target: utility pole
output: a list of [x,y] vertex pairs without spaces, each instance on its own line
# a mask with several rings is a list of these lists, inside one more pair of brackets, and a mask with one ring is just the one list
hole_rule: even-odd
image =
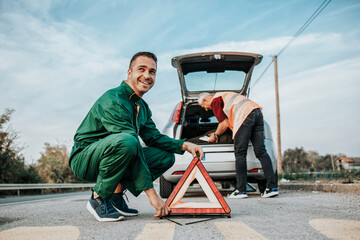
[[272,57],[274,58],[275,82],[276,103],[277,124],[277,144],[278,156],[277,169],[278,173],[282,173],[282,162],[281,143],[280,124],[280,118],[279,99],[278,80],[277,61],[277,56]]
[[330,155],[332,166],[333,171],[335,171],[335,166],[334,162],[333,155]]

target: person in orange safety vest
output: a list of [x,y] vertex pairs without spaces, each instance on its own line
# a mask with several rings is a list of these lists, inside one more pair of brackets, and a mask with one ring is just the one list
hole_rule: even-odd
[[234,92],[219,92],[215,94],[205,93],[201,93],[198,100],[198,104],[206,110],[212,110],[219,123],[217,128],[214,133],[210,134],[208,142],[213,143],[218,142],[219,136],[225,132],[229,127],[232,131],[232,136],[234,140],[234,144],[236,176],[236,190],[227,196],[230,198],[247,198],[246,188],[247,176],[247,167],[246,158],[249,140],[251,141],[253,146],[256,157],[260,160],[266,181],[266,188],[262,195],[265,198],[278,196],[277,186],[271,160],[266,150],[264,142],[264,129],[263,116],[261,110],[262,108],[258,104],[242,95]]

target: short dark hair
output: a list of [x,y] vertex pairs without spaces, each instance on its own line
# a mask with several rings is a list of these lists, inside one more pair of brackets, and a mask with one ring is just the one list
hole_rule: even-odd
[[148,52],[142,51],[144,52],[139,52],[134,55],[133,56],[131,59],[129,66],[130,69],[131,67],[131,65],[138,57],[143,56],[150,58],[152,58],[155,62],[157,65],[157,58],[155,54],[150,52]]

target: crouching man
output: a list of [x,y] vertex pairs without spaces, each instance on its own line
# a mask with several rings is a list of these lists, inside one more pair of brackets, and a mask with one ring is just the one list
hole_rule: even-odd
[[[124,190],[130,191],[134,196],[138,196],[142,191],[146,193],[152,206],[157,210],[155,217],[161,217],[169,214],[169,208],[154,190],[153,182],[174,164],[175,158],[174,153],[183,154],[185,150],[198,157],[203,158],[203,152],[201,147],[183,140],[176,140],[160,133],[151,118],[151,112],[146,102],[142,99],[143,95],[151,89],[155,82],[157,66],[157,57],[151,52],[139,52],[132,57],[127,74],[127,80],[123,81],[119,87],[107,91],[96,101],[78,128],[74,138],[74,144],[69,160],[70,167],[78,178],[88,181],[96,181],[91,197],[87,205],[87,209],[99,221],[116,221],[123,220],[125,216],[136,216],[138,211],[128,207],[123,197]],[[139,135],[147,147],[142,147],[139,140]]]

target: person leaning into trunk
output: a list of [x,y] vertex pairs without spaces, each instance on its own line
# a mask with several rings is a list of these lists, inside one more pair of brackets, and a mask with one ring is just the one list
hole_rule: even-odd
[[[174,153],[183,154],[185,150],[198,157],[203,158],[202,148],[197,145],[181,140],[176,140],[160,133],[153,122],[151,112],[147,104],[141,97],[154,86],[157,67],[157,57],[151,52],[139,52],[132,57],[127,74],[127,80],[123,81],[119,87],[107,91],[96,101],[78,128],[74,137],[74,144],[69,160],[70,166],[76,176],[83,180],[90,181],[96,181],[91,197],[87,205],[87,209],[99,221],[114,221],[123,220],[125,216],[134,216],[138,214],[137,210],[129,208],[123,198],[123,192],[128,189],[134,196],[138,196],[142,191],[146,193],[152,206],[157,210],[155,217],[161,217],[169,214],[169,208],[154,190],[153,182],[174,164],[175,158]],[[138,139],[139,135],[147,147],[143,147]]]
[[278,196],[277,186],[271,160],[266,150],[264,142],[264,129],[263,116],[259,105],[242,95],[232,92],[219,92],[213,95],[209,93],[201,93],[198,100],[199,105],[207,111],[212,110],[219,123],[215,132],[211,134],[208,142],[218,142],[218,137],[222,134],[229,128],[231,129],[233,133],[235,158],[236,178],[236,190],[227,196],[230,198],[247,198],[246,190],[247,174],[247,167],[246,158],[249,140],[251,140],[256,157],[260,160],[266,180],[266,189],[262,195],[263,198]]

